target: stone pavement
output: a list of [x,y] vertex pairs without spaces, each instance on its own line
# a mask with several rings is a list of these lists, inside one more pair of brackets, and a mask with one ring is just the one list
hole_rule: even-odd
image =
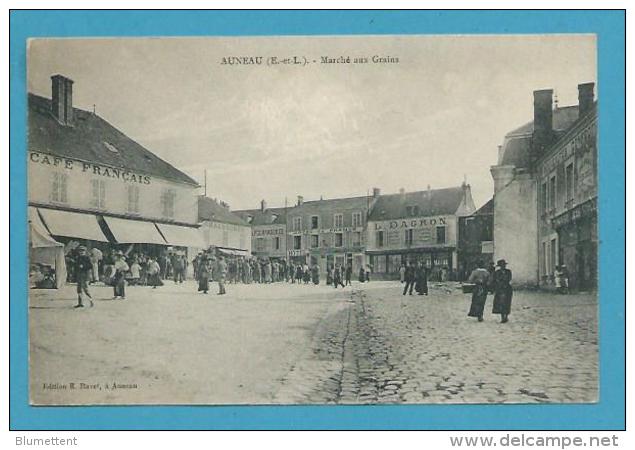
[[[275,400],[285,403],[311,402],[318,403],[511,403],[590,402],[598,400],[597,302],[591,293],[565,296],[524,291],[516,292],[509,323],[501,325],[499,316],[487,315],[483,323],[467,317],[471,297],[461,293],[456,283],[432,284],[429,296],[401,296],[399,283],[373,283],[357,286],[351,293],[350,308],[342,311],[320,330],[311,349],[286,378]],[[485,307],[491,312],[492,296]]]
[[[492,296],[488,297],[484,323],[467,317],[471,296],[462,293],[456,283],[430,284],[430,296],[402,296],[399,282],[373,282],[336,290],[326,285],[228,285],[228,296],[198,295],[193,281],[177,286],[169,283],[155,291],[146,287],[129,288],[127,301],[111,301],[109,288],[93,287],[97,300],[95,308],[74,309],[73,285],[57,291],[31,291],[29,317],[31,330],[30,349],[31,397],[35,403],[72,404],[102,403],[189,404],[503,403],[592,402],[598,399],[597,303],[594,294],[559,295],[521,291],[515,292],[509,324],[499,324],[500,317],[491,315]],[[75,390],[43,388],[45,383],[67,384],[71,382],[98,385],[98,389]],[[124,385],[120,390],[105,389],[111,383]]]

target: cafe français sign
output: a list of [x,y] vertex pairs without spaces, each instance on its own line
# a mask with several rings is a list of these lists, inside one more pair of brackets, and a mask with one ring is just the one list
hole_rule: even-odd
[[125,168],[114,168],[87,162],[69,159],[38,152],[30,152],[29,158],[31,163],[46,165],[53,167],[62,168],[68,170],[81,170],[81,172],[88,172],[94,175],[110,178],[115,178],[126,182],[143,184],[147,185],[151,183],[151,176],[135,173]]

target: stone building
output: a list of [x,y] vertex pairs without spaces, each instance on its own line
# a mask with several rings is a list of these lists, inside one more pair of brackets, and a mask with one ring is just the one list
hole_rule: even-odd
[[398,278],[400,266],[411,261],[423,261],[430,270],[433,279],[450,279],[457,269],[458,223],[460,217],[469,215],[475,211],[470,186],[465,183],[458,187],[410,192],[401,191],[397,194],[380,195],[371,210],[368,219],[366,252],[375,278]]
[[491,170],[495,185],[494,204],[494,259],[505,258],[514,274],[514,283],[518,285],[548,286],[553,284],[553,274],[557,265],[566,263],[574,281],[581,287],[594,285],[597,247],[596,216],[597,174],[597,111],[594,100],[593,83],[579,84],[579,105],[563,107],[553,106],[553,91],[549,89],[534,91],[534,120],[507,134],[499,151],[498,163]]
[[241,210],[232,211],[251,227],[251,252],[254,256],[271,258],[281,260],[287,260],[287,228],[286,224],[287,208],[269,208],[265,200],[262,200],[259,209]]
[[206,248],[215,247],[218,251],[229,255],[242,256],[247,256],[251,254],[251,230],[250,225],[239,216],[231,212],[228,204],[203,196],[199,196],[198,201],[198,213],[199,221],[201,225],[200,229],[205,243]]
[[28,98],[28,195],[30,223],[50,235],[53,240],[65,244],[80,243],[105,250],[116,248],[128,251],[143,251],[154,255],[162,252],[169,246],[195,250],[204,246],[198,228],[196,181],[136,142],[95,113],[73,107],[73,81],[61,75],[53,75],[51,99],[29,93]]
[[305,202],[302,196],[298,196],[297,204],[288,210],[287,218],[288,252],[290,260],[296,263],[313,265],[318,264],[324,274],[328,267],[337,264],[344,266],[351,264],[355,273],[366,264],[365,253],[366,239],[365,232],[368,214],[380,194],[379,189],[373,189],[373,196],[367,196],[333,199],[323,199]]
[[486,265],[493,261],[493,250],[494,202],[492,198],[471,215],[459,217],[459,236],[457,258],[458,262],[457,267],[458,275],[458,279],[462,281],[466,280],[471,272],[476,266],[478,261],[482,261]]

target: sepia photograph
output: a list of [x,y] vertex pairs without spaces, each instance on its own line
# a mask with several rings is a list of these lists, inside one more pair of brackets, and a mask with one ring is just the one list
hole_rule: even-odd
[[507,35],[402,35],[108,38],[32,38],[27,41],[27,135],[29,400],[33,406],[81,405],[569,404],[599,402],[598,321],[598,103],[596,34],[511,34]]

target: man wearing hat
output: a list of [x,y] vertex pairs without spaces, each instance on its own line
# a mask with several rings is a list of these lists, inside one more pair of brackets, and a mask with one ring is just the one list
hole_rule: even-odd
[[119,296],[121,299],[125,299],[125,275],[129,268],[122,251],[117,251],[115,258],[114,269],[115,270],[113,288],[114,286],[114,295],[113,299],[117,299]]
[[198,259],[197,268],[198,271],[196,275],[196,278],[198,282],[198,292],[202,292],[207,295],[209,288],[209,278],[211,273],[210,266],[211,262],[205,255],[201,255]]
[[84,293],[88,296],[91,308],[93,305],[92,297],[88,290],[88,284],[91,279],[91,276],[93,268],[90,257],[89,257],[85,246],[80,246],[77,248],[78,256],[75,261],[75,266],[74,270],[76,275],[77,285],[78,303],[74,308],[83,308],[82,293]]
[[506,268],[507,262],[503,259],[497,260],[497,269],[494,273],[493,287],[494,289],[493,314],[501,314],[501,323],[505,323],[508,322],[508,316],[510,313],[512,296],[513,292],[511,284],[512,272]]

